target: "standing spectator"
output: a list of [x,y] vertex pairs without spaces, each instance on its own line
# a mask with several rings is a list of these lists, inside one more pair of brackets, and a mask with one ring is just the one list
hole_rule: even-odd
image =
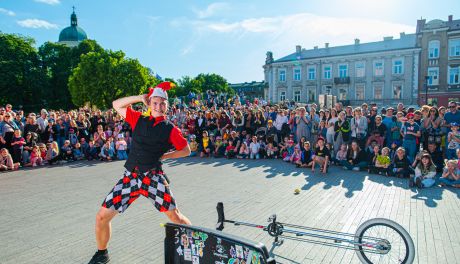
[[414,161],[415,156],[417,151],[416,147],[417,145],[417,140],[420,136],[420,128],[418,124],[414,122],[414,114],[410,113],[406,115],[406,117],[408,121],[403,125],[401,129],[401,133],[403,137],[403,145],[401,145],[406,149],[408,153],[408,157],[411,162]]
[[48,121],[47,116],[48,116],[48,112],[46,109],[42,109],[40,113],[40,117],[37,119],[37,123],[39,127],[39,141],[42,142],[47,142],[48,140],[45,135],[46,133],[46,129],[48,125]]
[[431,107],[428,116],[423,121],[424,126],[426,130],[426,137],[424,140],[425,146],[424,144],[424,149],[425,149],[429,146],[425,145],[431,143],[429,142],[433,142],[438,146],[436,147],[440,147],[442,138],[441,123],[442,119],[439,116],[438,110],[434,107]]
[[22,164],[24,165],[29,163],[30,161],[30,157],[33,147],[34,146],[35,146],[37,142],[34,139],[31,132],[26,133],[25,144],[23,147]]
[[309,120],[309,127],[311,131],[310,138],[307,137],[307,141],[308,140],[312,142],[316,142],[318,138],[318,129],[320,120],[319,115],[316,114],[316,109],[313,107],[311,107],[310,110],[310,114],[308,118]]
[[457,104],[455,101],[451,101],[450,103],[449,101],[449,110],[444,116],[445,123],[444,125],[447,129],[446,133],[447,132],[450,132],[451,124],[451,123],[455,123],[459,124],[460,122],[460,113],[457,108]]
[[458,130],[459,126],[458,123],[454,122],[450,124],[451,131],[448,134],[448,142],[447,151],[446,155],[448,160],[453,159],[456,157],[456,153],[457,149],[460,149],[460,133]]
[[21,161],[24,145],[26,144],[25,139],[21,136],[21,132],[19,129],[15,129],[14,132],[14,136],[13,136],[11,144],[12,148],[12,154],[13,162],[16,163],[20,163]]
[[311,137],[311,130],[309,129],[309,125],[310,121],[309,121],[307,116],[306,115],[306,110],[304,107],[300,107],[298,113],[299,114],[295,117],[295,121],[297,125],[296,128],[296,136],[297,140],[299,140],[303,137],[307,138],[307,139]]
[[334,143],[333,148],[335,152],[339,149],[340,145],[344,143],[348,144],[349,139],[350,135],[350,125],[346,119],[345,116],[345,112],[340,112],[334,126]]
[[282,109],[281,109],[278,111],[278,115],[277,113],[276,118],[273,124],[277,131],[277,136],[279,140],[283,138],[285,137],[283,136],[282,135],[282,128],[285,123],[286,125],[288,121],[288,117],[285,114],[284,110]]
[[14,134],[14,130],[19,129],[14,122],[11,117],[11,114],[7,112],[4,116],[3,127],[2,132],[2,136],[5,142],[4,144],[7,149],[8,149],[9,153],[13,153],[13,150],[11,145]]
[[356,107],[354,111],[354,116],[351,120],[351,134],[352,140],[358,141],[357,142],[361,149],[365,147],[367,132],[368,127],[367,118],[362,115],[362,111],[360,107]]
[[[326,127],[327,127],[326,140],[328,144],[333,144],[334,142],[334,136],[335,132],[334,129],[335,123],[337,120],[337,112],[333,107],[330,111],[330,117],[328,118],[326,113],[326,116],[327,120]],[[326,112],[327,114],[327,111]]]

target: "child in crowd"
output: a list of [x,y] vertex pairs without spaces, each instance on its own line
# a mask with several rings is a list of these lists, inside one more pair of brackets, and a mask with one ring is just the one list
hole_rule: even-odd
[[82,160],[84,156],[84,155],[81,149],[81,145],[78,141],[75,145],[75,147],[73,149],[73,159],[76,160]]
[[390,149],[390,153],[389,155],[391,160],[393,160],[395,158],[396,154],[399,144],[399,142],[397,141],[393,141],[391,144]]
[[225,153],[225,147],[226,147],[223,141],[221,136],[217,136],[216,138],[216,142],[214,144],[214,148],[213,155],[215,158],[219,158],[224,157]]
[[291,157],[294,153],[294,142],[291,138],[289,141],[288,139],[288,144],[286,148],[286,153],[283,159],[283,161],[285,161],[289,162]]
[[447,150],[446,154],[448,160],[453,159],[456,157],[456,150],[460,148],[460,133],[458,130],[459,126],[457,123],[453,122],[452,124],[451,122],[451,132],[448,133],[448,143]]
[[441,186],[452,186],[456,188],[460,188],[460,176],[458,167],[457,163],[459,162],[456,160],[448,160],[441,177],[439,180]]
[[85,154],[86,159],[89,161],[93,160],[94,159],[98,159],[98,153],[97,148],[95,144],[94,140],[90,140],[88,145],[87,152]]
[[[444,165],[443,152],[440,150],[435,142],[428,142],[428,147],[427,151],[430,155],[432,158],[433,162],[436,167],[437,174],[438,173],[442,173]],[[455,155],[456,157],[456,152]]]
[[13,159],[11,155],[7,149],[6,148],[2,148],[0,151],[0,171],[15,170],[19,169],[20,164],[17,162],[13,162]]
[[245,159],[249,157],[249,152],[250,154],[249,148],[246,142],[247,141],[243,141],[240,147],[239,153],[237,157],[237,158],[241,159]]
[[317,142],[317,146],[315,150],[315,156],[313,157],[312,168],[312,172],[315,172],[315,164],[321,165],[320,166],[320,172],[325,173],[323,174],[327,173],[329,163],[330,159],[330,153],[326,146],[325,145],[324,139],[320,137]]
[[207,131],[203,131],[200,147],[200,157],[210,157],[211,155],[212,143]]
[[312,154],[310,143],[311,142],[308,141],[304,142],[304,149],[301,153],[301,159],[296,162],[296,166],[299,167],[307,168],[312,166],[313,152]]
[[388,175],[388,167],[390,166],[391,160],[389,156],[389,152],[390,152],[388,147],[384,147],[382,150],[380,155],[377,155],[377,157],[375,161],[375,167],[378,174],[383,175]]
[[30,163],[25,166],[30,166],[35,167],[43,164],[43,160],[41,156],[40,147],[39,149],[38,145],[34,145],[32,148],[32,150],[30,158]]
[[118,137],[118,139],[115,145],[118,160],[126,160],[128,159],[127,148],[127,144],[122,133],[119,133],[117,137]]
[[197,155],[198,147],[198,143],[196,141],[196,136],[193,134],[192,133],[189,137],[190,139],[189,143],[190,149],[191,150],[190,157],[193,157]]
[[112,161],[114,158],[114,150],[111,146],[109,141],[107,141],[103,146],[99,155],[101,159],[101,161]]
[[346,144],[342,144],[340,145],[340,149],[337,153],[335,157],[334,161],[336,164],[340,164],[342,161],[346,161],[347,157],[347,146]]
[[64,144],[61,149],[61,151],[62,159],[68,161],[72,161],[74,159],[73,154],[72,148],[71,145],[70,140],[65,140]]
[[259,153],[260,149],[260,145],[257,141],[257,137],[255,136],[253,136],[252,139],[252,141],[249,146],[250,152],[250,159],[259,159],[260,157]]
[[392,164],[389,169],[389,174],[390,176],[394,176],[400,178],[409,178],[410,174],[412,170],[410,167],[410,162],[408,158],[407,158],[405,154],[405,150],[403,147],[399,147],[396,152],[396,154],[393,160]]
[[53,165],[54,163],[58,162],[60,158],[59,147],[57,141],[52,141],[54,142],[48,143],[48,147],[46,159],[49,165]]
[[421,157],[421,162],[419,162],[415,169],[415,177],[411,178],[409,182],[409,186],[412,187],[415,185],[418,188],[427,188],[433,186],[435,183],[436,167],[432,161],[431,155],[427,153],[423,153]]
[[299,146],[295,146],[294,148],[294,152],[291,156],[290,159],[290,163],[297,164],[298,160],[299,162],[301,158],[301,154],[302,154]]
[[227,159],[231,159],[235,157],[236,155],[235,150],[235,146],[233,144],[233,140],[229,139],[228,142],[228,144],[225,150],[225,155]]
[[368,155],[369,160],[368,173],[372,173],[374,174],[378,173],[376,166],[377,157],[378,157],[380,153],[380,149],[379,145],[375,145],[373,149],[373,151],[371,155]]

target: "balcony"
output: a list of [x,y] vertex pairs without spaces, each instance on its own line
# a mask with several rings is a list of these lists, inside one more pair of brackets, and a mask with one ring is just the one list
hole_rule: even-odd
[[350,77],[338,77],[334,78],[334,84],[349,84],[350,82]]

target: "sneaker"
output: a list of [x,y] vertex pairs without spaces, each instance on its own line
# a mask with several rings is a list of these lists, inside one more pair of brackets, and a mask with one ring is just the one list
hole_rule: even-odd
[[353,167],[353,169],[351,170],[355,171],[359,171],[361,169],[358,167]]
[[91,260],[90,260],[88,264],[104,264],[109,263],[110,259],[108,253],[108,251],[103,252],[105,253],[100,253],[98,250],[93,256]]
[[416,183],[415,183],[418,189],[419,187],[420,189],[423,188],[422,181],[420,177],[419,176],[416,180]]

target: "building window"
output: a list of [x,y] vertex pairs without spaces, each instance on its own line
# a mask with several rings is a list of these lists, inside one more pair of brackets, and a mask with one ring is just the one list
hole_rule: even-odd
[[400,84],[394,84],[393,87],[393,99],[402,99],[402,85]]
[[308,70],[308,80],[315,80],[316,78],[316,68],[314,67],[309,67]]
[[279,73],[279,81],[281,82],[285,82],[286,80],[286,71],[284,70],[280,70]]
[[438,98],[428,98],[427,102],[428,104],[429,105],[434,106],[438,106]]
[[384,74],[384,64],[383,60],[379,60],[381,61],[375,61],[374,64],[374,76],[383,76]]
[[356,77],[364,77],[365,75],[365,63],[363,62],[357,62],[355,65],[356,73]]
[[382,99],[383,97],[383,86],[381,85],[377,85],[375,86],[374,87],[374,99]]
[[326,86],[323,86],[323,90],[322,93],[325,94],[331,94],[332,90],[332,86],[328,85],[324,85]]
[[438,85],[439,83],[439,68],[437,67],[431,67],[429,68],[428,69],[428,75],[429,77],[427,85]]
[[348,95],[347,89],[343,88],[339,88],[338,100],[347,100],[347,93]]
[[301,91],[298,90],[294,92],[294,101],[296,102],[300,102],[301,98]]
[[279,96],[279,100],[281,101],[285,101],[286,99],[286,91],[280,91]]
[[364,100],[365,96],[365,86],[361,84],[355,86],[356,100]]
[[459,84],[459,67],[449,67],[449,84]]
[[428,58],[431,59],[439,58],[440,41],[436,40],[433,40],[429,42],[428,49]]
[[340,78],[344,77],[348,77],[348,65],[346,64],[339,64],[338,68],[339,70],[339,76]]
[[331,79],[331,67],[329,64],[328,66],[324,66],[323,71],[324,73],[323,78],[326,79]]
[[316,98],[316,96],[315,89],[309,89],[308,92],[308,99],[309,103],[314,102],[315,102]]
[[458,56],[460,56],[460,39],[453,39],[449,40],[449,57]]
[[293,77],[295,81],[300,81],[301,79],[301,69],[299,68],[294,68],[294,75]]
[[397,59],[393,60],[393,74],[403,74],[403,60],[401,59]]

